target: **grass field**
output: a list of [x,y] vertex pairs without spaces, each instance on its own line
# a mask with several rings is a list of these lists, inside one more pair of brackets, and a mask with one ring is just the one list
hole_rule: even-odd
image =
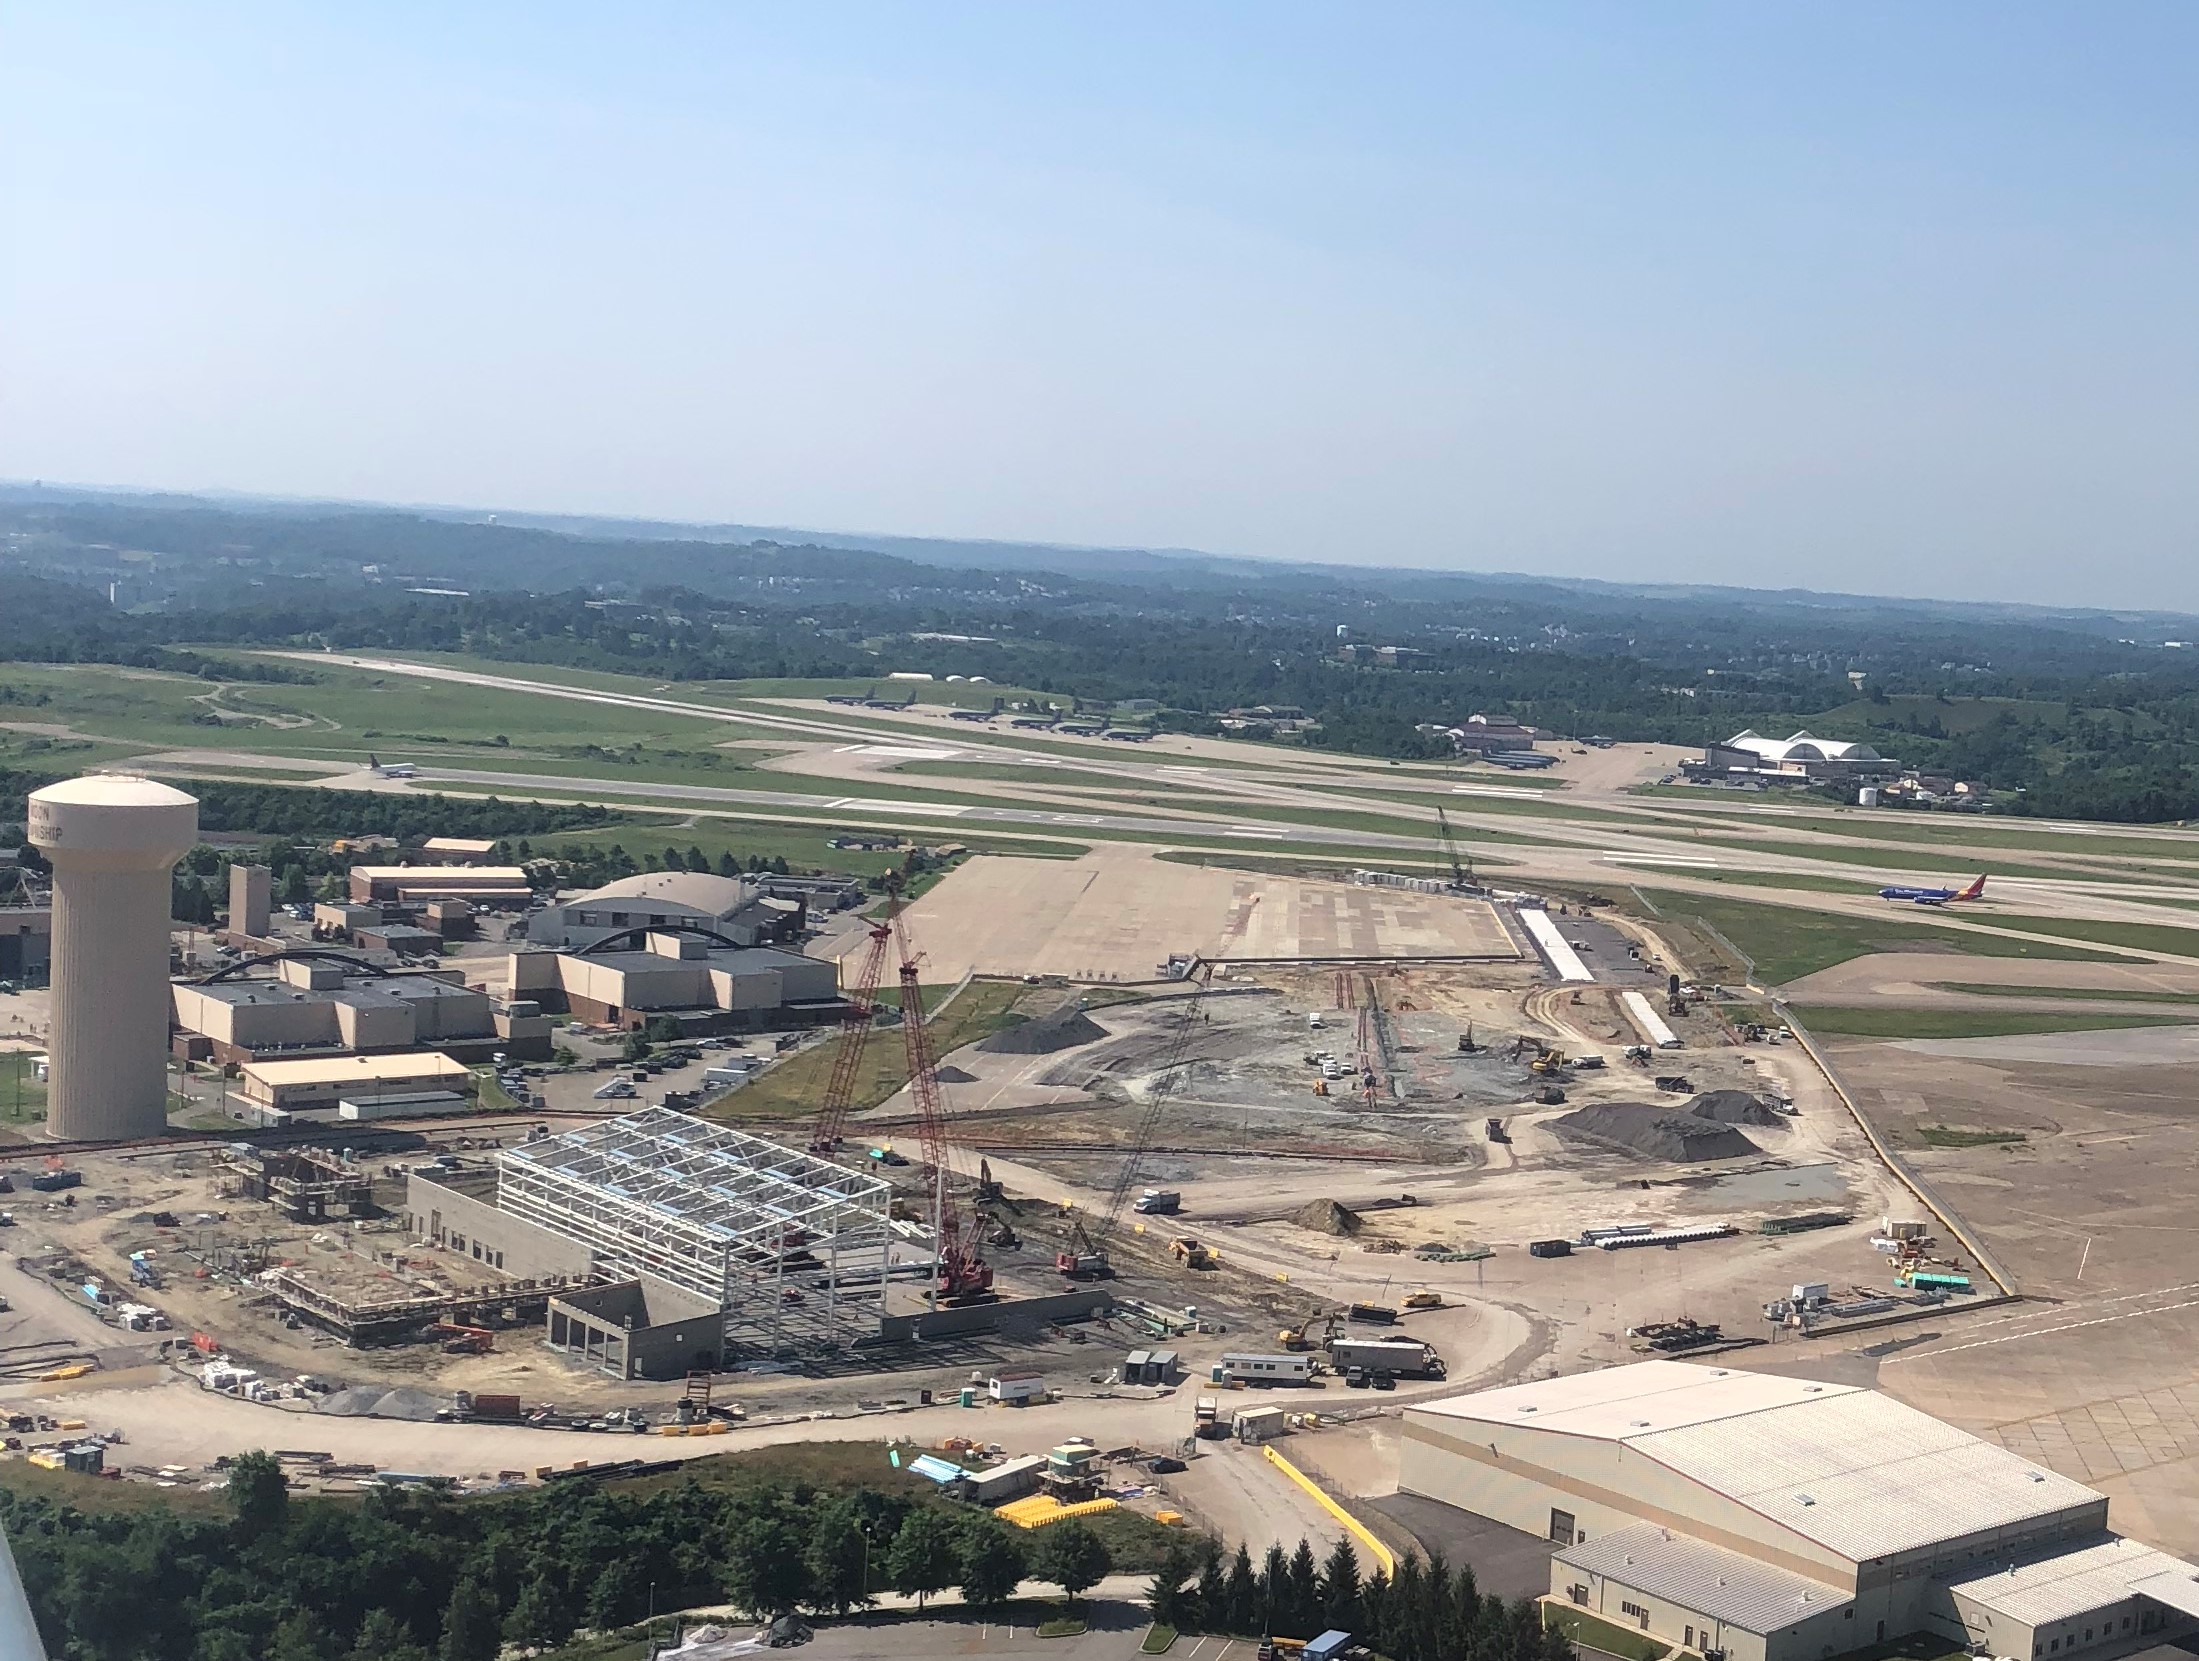
[[1653,902],[1657,912],[1676,919],[1702,918],[1754,961],[1756,979],[1765,984],[1778,985],[1872,952],[1928,949],[1989,957],[2014,956],[2073,961],[2126,961],[2125,955],[2025,941],[1968,930],[1939,929],[1895,919],[1864,918],[1637,886],[1636,892]]
[[[722,854],[731,853],[744,865],[751,855],[764,859],[784,858],[794,872],[826,870],[866,877],[902,868],[905,851],[838,849],[828,846],[831,830],[701,815],[688,824],[668,818],[655,823],[617,825],[583,832],[559,833],[538,839],[537,852],[558,856],[568,847],[620,845],[638,859],[672,845],[684,855],[699,847],[713,867]],[[1024,842],[968,836],[941,826],[909,831],[910,840],[919,845],[959,844],[974,853],[1007,853],[1030,858],[1078,858],[1090,850],[1080,843],[1038,841]]]
[[2191,1024],[2186,1018],[2168,1014],[2113,1012],[2064,1012],[1795,1005],[1795,1012],[1811,1032],[1825,1036],[1915,1039],[1956,1039]]
[[1927,1148],[1962,1149],[1984,1146],[2006,1146],[2024,1144],[2027,1140],[2025,1133],[2006,1131],[1983,1131],[1943,1125],[1925,1125],[1916,1127],[1914,1134],[1916,1140]]
[[[1880,810],[1827,808],[1821,816],[1777,816],[1779,829],[1818,832],[1880,843],[1925,847],[1968,847],[2104,857],[2199,861],[2199,832],[2183,838],[2119,836],[2092,826],[2057,828],[2058,822],[2027,823],[2000,819],[1938,818]],[[1684,794],[1728,823],[1743,820],[1761,823],[1763,819],[1731,799],[1710,799],[1674,786],[1642,793],[1666,797]]]
[[1635,1629],[1617,1625],[1589,1612],[1553,1601],[1545,1604],[1547,1623],[1561,1631],[1578,1645],[1629,1661],[1656,1661],[1672,1652],[1668,1646]]
[[[728,1122],[812,1117],[821,1109],[838,1042],[829,1040],[788,1059],[711,1107],[708,1116]],[[929,1027],[936,1055],[941,1057],[1010,1023],[1012,1010],[1028,990],[1019,984],[974,980],[950,1003],[933,1015]],[[857,1111],[882,1103],[908,1082],[902,1031],[897,1026],[873,1030],[867,1040],[852,1099]]]
[[2094,919],[2004,915],[1992,915],[1989,920],[2000,926],[2151,953],[2199,957],[2199,928],[2182,928],[2170,925],[2136,924]]
[[2151,990],[2123,990],[2100,987],[2039,986],[1996,983],[1941,982],[1932,984],[1939,990],[1984,997],[2039,998],[2152,1003],[2199,1006],[2199,994]]
[[0,1052],[0,1123],[15,1125],[28,1124],[43,1118],[47,1099],[47,1086],[36,1078],[30,1058],[31,1051]]

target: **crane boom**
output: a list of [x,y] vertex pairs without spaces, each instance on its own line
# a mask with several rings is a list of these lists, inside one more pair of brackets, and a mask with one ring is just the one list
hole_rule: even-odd
[[813,1153],[829,1154],[838,1150],[852,1106],[855,1082],[876,1018],[876,1000],[894,938],[899,897],[890,897],[885,915],[868,930],[868,938],[854,981],[847,994],[848,1008],[842,1017],[835,1056],[810,1144]]
[[1202,1013],[1203,1001],[1211,981],[1212,965],[1200,966],[1195,989],[1187,996],[1122,1167],[1095,1232],[1096,1250],[1103,1255],[1139,1178],[1145,1157],[1155,1141]]
[[910,1092],[918,1111],[920,1141],[935,1184],[936,1238],[939,1257],[935,1291],[945,1301],[977,1299],[991,1293],[993,1270],[983,1259],[975,1219],[963,1219],[959,1197],[953,1189],[946,1109],[922,1001],[919,960],[909,945],[904,916],[896,911],[891,925],[900,951],[899,978],[902,996],[902,1026]]
[[1443,807],[1439,804],[1436,809],[1439,840],[1448,862],[1452,888],[1463,892],[1477,887],[1470,859],[1462,857],[1457,840]]

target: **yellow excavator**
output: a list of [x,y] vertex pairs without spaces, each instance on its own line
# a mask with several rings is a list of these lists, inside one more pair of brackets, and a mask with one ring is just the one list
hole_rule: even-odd
[[1561,1072],[1567,1065],[1568,1057],[1562,1049],[1546,1046],[1542,1053],[1529,1064],[1529,1071],[1537,1077],[1549,1077]]
[[1339,1317],[1333,1309],[1316,1307],[1295,1326],[1282,1329],[1277,1333],[1277,1343],[1286,1350],[1296,1352],[1320,1348],[1339,1331]]

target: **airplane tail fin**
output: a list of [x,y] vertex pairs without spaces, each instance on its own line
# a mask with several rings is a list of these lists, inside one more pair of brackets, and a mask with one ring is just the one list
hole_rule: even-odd
[[1982,897],[1987,875],[1981,874],[1966,888],[1961,891],[1954,897],[1959,900],[1974,900]]

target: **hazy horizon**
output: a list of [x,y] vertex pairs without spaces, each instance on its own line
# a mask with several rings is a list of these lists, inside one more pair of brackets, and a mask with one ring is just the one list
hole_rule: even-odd
[[0,176],[12,209],[0,305],[0,474],[145,489],[809,529],[823,534],[1184,550],[1302,562],[2199,611],[2198,379],[2199,123],[2180,84],[2199,16],[2177,6],[1852,8],[1829,14],[1571,4],[1539,9],[1209,7],[1087,16],[1004,7],[670,8],[613,20],[578,8],[378,9],[371,15],[130,7],[10,15],[0,85],[17,121]]

